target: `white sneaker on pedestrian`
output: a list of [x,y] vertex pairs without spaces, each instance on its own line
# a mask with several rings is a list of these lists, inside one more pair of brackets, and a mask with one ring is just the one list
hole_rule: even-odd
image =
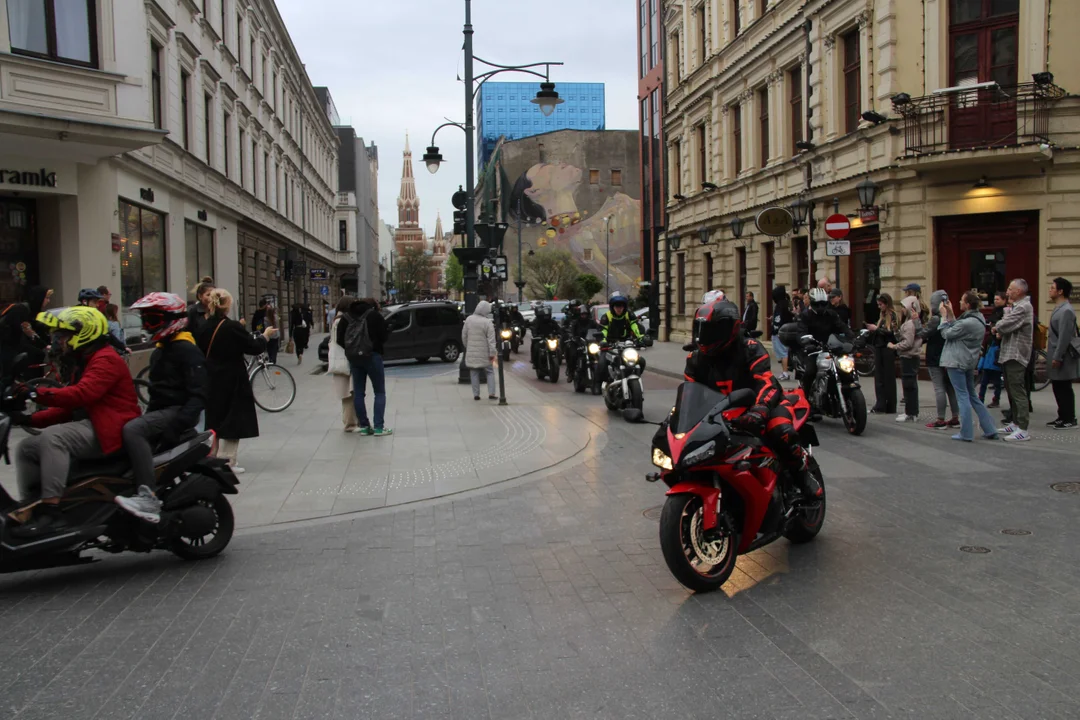
[[235,474],[243,474],[247,471],[242,467],[236,466],[230,466],[230,468],[233,472]]
[[1027,432],[1021,429],[1017,429],[1015,432],[1004,437],[1004,441],[1009,442],[1029,441],[1031,438]]
[[129,513],[145,521],[155,524],[160,523],[160,512],[162,503],[147,486],[141,484],[136,495],[131,497],[125,497],[119,496],[115,497],[116,504]]
[[786,381],[790,379],[789,373],[783,372],[777,377],[781,381]]
[[913,423],[917,421],[917,417],[901,413],[903,414],[896,415],[895,421],[898,423],[902,423],[911,422]]
[[996,429],[998,434],[1006,437],[1011,435],[1015,433],[1019,428],[1011,423],[1007,423],[1004,427]]

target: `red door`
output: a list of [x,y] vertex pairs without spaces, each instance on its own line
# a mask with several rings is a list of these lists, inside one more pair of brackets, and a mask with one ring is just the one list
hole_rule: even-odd
[[1037,279],[1039,258],[1038,237],[1038,212],[1003,213],[942,217],[936,219],[937,270],[938,286],[946,290],[958,310],[959,297],[970,289],[978,292],[985,308],[991,305],[995,292],[1004,291],[1013,278],[1022,278],[1028,281],[1032,303],[1037,311],[1040,284]]
[[950,4],[950,87],[960,87],[996,81],[997,88],[953,92],[950,96],[949,117],[949,141],[952,149],[1009,145],[1017,143],[1017,119],[1016,100],[1018,40],[1019,0],[953,0]]

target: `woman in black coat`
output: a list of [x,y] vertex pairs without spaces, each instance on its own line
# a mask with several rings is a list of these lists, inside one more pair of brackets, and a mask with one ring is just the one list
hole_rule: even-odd
[[241,473],[243,469],[236,466],[239,439],[259,436],[259,429],[253,392],[248,378],[245,355],[256,355],[265,352],[267,341],[277,335],[277,328],[267,327],[261,335],[254,336],[240,323],[227,317],[232,305],[232,296],[227,290],[216,288],[210,293],[207,303],[210,317],[197,331],[196,342],[206,357],[206,366],[209,383],[206,405],[206,428],[216,432],[218,440],[217,456],[227,459],[234,472]]
[[298,359],[298,364],[302,364],[302,357],[304,352],[308,346],[313,319],[311,309],[295,304],[290,313],[290,326],[296,354]]

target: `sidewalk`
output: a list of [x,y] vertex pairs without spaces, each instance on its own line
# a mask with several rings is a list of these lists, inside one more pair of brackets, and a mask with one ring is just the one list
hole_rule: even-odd
[[[1030,394],[1033,407],[1029,429],[1033,439],[1070,445],[1080,444],[1080,431],[1056,431],[1045,426],[1047,422],[1056,419],[1057,409],[1052,391],[1049,387],[1041,391]],[[659,342],[644,352],[647,365],[647,371],[674,378],[682,379],[687,354],[679,343]],[[937,418],[933,384],[927,380],[919,380],[919,428]],[[859,379],[868,409],[877,401],[873,376]],[[875,424],[887,421],[899,427],[905,426],[894,422],[895,415],[884,416],[870,415],[870,422]],[[1001,399],[1002,409],[1008,409],[1008,399],[1003,389]],[[1001,409],[992,409],[991,413],[995,419],[1001,421]],[[896,381],[898,400],[903,396],[899,376]],[[779,367],[774,360],[772,370],[779,375]],[[784,383],[785,387],[796,387],[794,380]],[[988,402],[992,391],[988,388]]]
[[[387,374],[387,426],[394,428],[393,436],[380,438],[344,433],[340,419],[340,403],[333,393],[331,380],[314,364],[295,365],[295,357],[282,354],[279,359],[295,376],[298,398],[288,410],[275,414],[259,411],[260,437],[240,442],[239,463],[244,469],[238,495],[230,497],[239,527],[252,527],[386,507],[477,489],[545,469],[575,456],[589,444],[597,430],[590,422],[534,393],[526,384],[506,374],[508,406],[500,407],[495,400],[473,401],[470,386],[457,384],[457,365],[390,365]],[[0,468],[0,482],[16,497],[14,465]],[[12,451],[25,434],[17,429],[12,435]],[[369,386],[368,407],[373,403]],[[313,348],[321,338],[313,337]]]

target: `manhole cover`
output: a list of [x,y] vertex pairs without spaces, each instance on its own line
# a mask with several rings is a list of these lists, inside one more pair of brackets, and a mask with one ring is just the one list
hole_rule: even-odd
[[1062,482],[1053,484],[1049,487],[1054,490],[1063,493],[1080,494],[1080,482]]
[[1031,531],[1020,529],[1004,529],[1000,531],[1002,535],[1019,536],[1023,536],[1032,535]]
[[979,546],[962,546],[958,549],[962,552],[976,554],[987,554],[991,552],[990,548]]
[[662,511],[662,506],[657,506],[655,507],[649,508],[643,511],[643,516],[648,519],[656,521],[659,521]]

